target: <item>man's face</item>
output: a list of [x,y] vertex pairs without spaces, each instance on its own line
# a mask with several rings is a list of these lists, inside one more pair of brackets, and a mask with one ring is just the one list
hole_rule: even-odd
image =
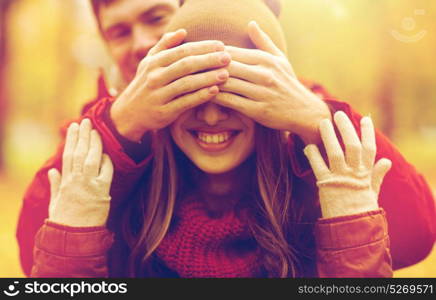
[[150,49],[157,43],[164,33],[167,25],[179,6],[179,0],[115,0],[106,5],[102,4],[99,9],[99,20],[103,37],[107,43],[110,52],[121,71],[124,79],[129,82],[134,78],[139,63],[147,54]]

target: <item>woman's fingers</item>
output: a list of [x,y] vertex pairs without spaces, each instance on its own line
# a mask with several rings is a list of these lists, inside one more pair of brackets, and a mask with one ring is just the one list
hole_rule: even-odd
[[61,175],[57,169],[53,168],[48,171],[48,177],[50,185],[50,195],[49,212],[49,216],[52,216],[54,211],[57,204],[57,195],[58,195],[62,179]]
[[89,119],[84,119],[81,123],[79,127],[78,142],[73,154],[72,171],[78,173],[82,172],[85,160],[87,156],[89,149],[90,137],[90,133],[92,128],[91,123]]
[[305,147],[304,152],[310,164],[315,176],[318,181],[323,180],[330,172],[317,146],[313,144],[310,144]]
[[356,131],[351,121],[345,113],[340,111],[334,114],[334,118],[335,122],[340,133],[345,147],[346,157],[346,161],[349,166],[356,169],[360,166],[361,160],[362,146]]
[[376,152],[377,148],[376,147],[376,143],[375,132],[372,120],[368,117],[363,117],[361,120],[361,129],[362,151],[362,161],[363,165],[367,168],[372,168],[375,160]]
[[386,158],[381,158],[374,166],[372,176],[372,185],[373,189],[376,193],[378,196],[380,189],[381,185],[385,176],[392,166],[392,161]]
[[62,179],[61,175],[57,169],[55,168],[53,168],[48,171],[48,177],[50,185],[51,199],[55,198],[58,193],[61,183],[61,179]]
[[326,150],[329,162],[330,171],[334,172],[338,170],[343,170],[345,167],[345,161],[343,152],[339,142],[336,136],[335,131],[333,125],[331,121],[327,119],[320,122],[320,132],[322,140]]
[[78,139],[79,129],[79,125],[76,123],[72,123],[69,127],[67,131],[66,140],[64,148],[63,156],[62,161],[62,174],[66,175],[70,174],[72,170],[73,158],[74,153]]
[[90,134],[90,138],[89,149],[84,165],[83,170],[84,173],[94,177],[98,177],[101,162],[102,158],[102,154],[103,148],[101,139],[99,133],[93,129]]
[[110,158],[107,154],[103,154],[102,156],[102,160],[100,172],[99,176],[98,176],[101,181],[107,183],[107,184],[111,184],[113,176],[114,170],[114,168],[112,162]]

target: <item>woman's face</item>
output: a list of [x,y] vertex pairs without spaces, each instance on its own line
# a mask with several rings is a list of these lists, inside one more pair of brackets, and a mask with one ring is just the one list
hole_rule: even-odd
[[198,168],[207,173],[214,174],[220,174],[234,169],[247,159],[253,151],[254,147],[254,140],[255,122],[249,118],[233,110],[209,102],[185,112],[170,126],[171,135],[175,143]]

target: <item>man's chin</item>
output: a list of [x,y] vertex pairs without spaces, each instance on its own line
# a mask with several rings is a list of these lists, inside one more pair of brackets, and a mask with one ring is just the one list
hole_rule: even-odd
[[123,73],[123,77],[122,77],[124,81],[125,82],[129,83],[135,78],[136,72],[129,72],[127,73]]
[[113,87],[119,92],[123,91],[127,86],[133,79],[135,76],[135,74],[128,73],[128,74],[124,72],[119,72],[120,76],[117,76],[113,82]]

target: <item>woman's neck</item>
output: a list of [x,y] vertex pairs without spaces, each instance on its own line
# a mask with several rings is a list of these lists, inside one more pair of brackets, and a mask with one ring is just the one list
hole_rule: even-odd
[[251,170],[252,166],[250,162],[247,161],[236,168],[228,172],[220,174],[211,174],[205,173],[196,168],[194,177],[196,189],[196,193],[203,198],[209,209],[213,211],[221,211],[226,210],[232,207],[243,198],[247,188],[250,190],[248,186],[250,182],[250,178],[253,174]]

